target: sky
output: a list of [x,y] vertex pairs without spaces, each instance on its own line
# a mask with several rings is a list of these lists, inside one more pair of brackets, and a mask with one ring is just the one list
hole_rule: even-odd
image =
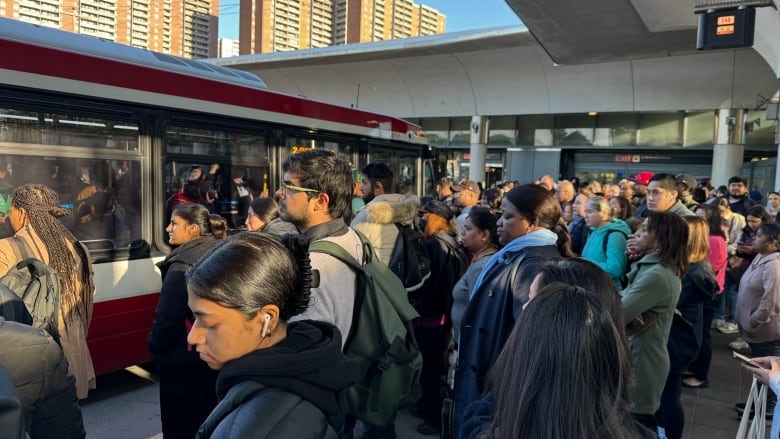
[[[446,32],[453,32],[511,25],[522,25],[521,21],[504,0],[415,0],[414,4],[424,4],[436,9],[447,17]],[[220,2],[219,25],[219,37],[237,39],[238,35],[239,0],[226,0]]]

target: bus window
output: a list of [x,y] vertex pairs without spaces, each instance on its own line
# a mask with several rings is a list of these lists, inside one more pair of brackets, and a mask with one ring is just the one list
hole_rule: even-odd
[[[270,163],[269,158],[269,143],[264,132],[251,133],[228,130],[205,129],[182,126],[170,126],[166,128],[165,145],[166,153],[163,178],[166,194],[165,225],[170,219],[170,215],[177,204],[188,202],[203,204],[210,212],[223,216],[232,230],[243,229],[249,206],[254,198],[269,195]],[[167,234],[162,241],[167,242]]]
[[[117,160],[9,155],[1,155],[0,160],[0,212],[4,212],[10,202],[10,191],[16,186],[30,183],[46,185],[57,192],[62,206],[70,209],[70,215],[59,219],[71,232],[91,250],[114,250],[126,247],[133,241],[142,239],[141,223],[140,174],[140,160]],[[5,220],[0,226],[0,233],[4,238],[14,233]]]
[[0,108],[0,141],[20,143],[48,145],[60,145],[128,151],[138,151],[139,145],[138,126],[135,122],[121,121],[98,117],[49,112],[36,112],[5,108]]

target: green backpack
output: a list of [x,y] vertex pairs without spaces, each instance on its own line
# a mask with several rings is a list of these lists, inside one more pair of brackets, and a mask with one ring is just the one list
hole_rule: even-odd
[[376,425],[384,425],[400,408],[415,402],[419,396],[419,378],[422,365],[422,358],[414,335],[413,322],[419,316],[408,300],[405,287],[397,276],[383,263],[377,259],[371,246],[365,237],[357,231],[363,245],[364,261],[362,265],[339,245],[329,241],[316,241],[310,245],[309,251],[328,254],[349,265],[356,274],[356,294],[352,324],[344,346],[344,353],[349,357],[358,361],[360,366],[360,375],[357,382],[346,391],[347,412],[365,422]]

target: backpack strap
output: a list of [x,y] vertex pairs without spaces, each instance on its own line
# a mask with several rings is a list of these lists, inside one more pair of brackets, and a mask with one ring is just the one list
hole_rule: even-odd
[[616,232],[622,234],[627,240],[628,236],[621,230],[615,229],[611,229],[609,230],[608,230],[603,240],[602,245],[604,255],[606,256],[608,244],[609,237],[612,233]]
[[18,236],[12,236],[9,242],[12,246],[14,253],[18,260],[23,260],[31,258],[31,250],[28,246],[25,240]]

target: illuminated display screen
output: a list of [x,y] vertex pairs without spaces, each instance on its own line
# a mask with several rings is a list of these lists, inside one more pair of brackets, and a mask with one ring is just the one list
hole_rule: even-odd
[[700,13],[699,18],[697,49],[714,49],[744,47],[752,46],[753,42],[755,21],[755,8],[746,8],[744,9],[731,9]]

